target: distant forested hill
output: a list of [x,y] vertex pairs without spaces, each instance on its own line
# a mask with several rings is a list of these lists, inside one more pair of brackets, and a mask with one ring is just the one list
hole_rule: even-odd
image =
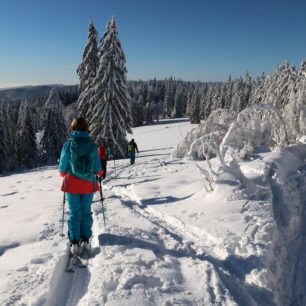
[[24,100],[28,99],[31,100],[34,98],[45,96],[48,96],[52,88],[55,87],[61,92],[77,91],[77,85],[38,85],[36,86],[28,86],[12,88],[4,89],[0,89],[0,100],[16,101],[17,100]]

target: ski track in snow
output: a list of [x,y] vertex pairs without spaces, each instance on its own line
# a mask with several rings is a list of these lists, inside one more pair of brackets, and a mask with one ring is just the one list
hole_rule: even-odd
[[[229,293],[220,280],[221,270],[216,273],[210,271],[211,266],[217,265],[205,255],[197,255],[198,249],[192,244],[184,239],[182,233],[176,234],[172,230],[173,225],[166,221],[156,217],[145,209],[140,207],[130,199],[118,199],[133,214],[140,218],[144,218],[151,223],[151,232],[137,230],[135,234],[133,229],[119,228],[114,224],[110,224],[112,232],[101,234],[95,241],[95,245],[99,244],[104,256],[104,261],[108,263],[106,269],[110,270],[111,280],[106,280],[103,285],[103,296],[94,303],[108,303],[116,295],[116,291],[128,291],[135,288],[145,292],[140,295],[135,295],[136,301],[140,305],[159,305],[159,301],[148,301],[145,296],[160,287],[164,295],[171,295],[175,292],[177,297],[173,300],[169,297],[168,305],[201,305],[203,301],[195,299],[193,295],[193,279],[186,279],[180,270],[184,270],[184,266],[190,267],[195,266],[195,275],[201,275],[203,282],[205,277],[202,271],[210,267],[207,278],[210,289],[211,295],[210,301],[214,304],[226,305],[231,299]],[[88,269],[79,269],[71,277],[67,276],[49,292],[57,292],[60,287],[65,292],[60,294],[63,305],[89,304],[93,303],[82,299],[89,283],[92,266],[97,267],[95,263],[96,259],[92,258]],[[122,271],[121,267],[113,269],[112,259],[114,255],[113,250],[114,246],[121,249],[121,252],[128,252],[131,247],[135,247],[153,252],[149,261],[140,259],[135,262],[132,271]],[[130,178],[141,177],[146,174],[144,170],[149,162],[144,164],[140,163],[129,168],[125,168]],[[155,266],[168,268],[170,276],[167,281],[151,275],[150,269]],[[94,210],[96,216],[94,233],[101,231],[102,221],[99,217],[101,212],[97,205]],[[183,232],[186,228],[177,226],[175,232]],[[124,273],[128,274],[123,281],[119,280]],[[119,169],[118,175],[125,174],[124,170]],[[56,270],[53,279],[58,279]],[[47,306],[53,303],[51,298]],[[147,242],[148,238],[154,242]],[[201,247],[200,253],[204,253]],[[188,283],[186,289],[184,283]],[[134,269],[139,273],[134,273]],[[59,263],[58,267],[63,266]]]
[[[249,297],[242,294],[240,290],[248,290],[239,279],[240,278],[235,276],[228,277],[224,271],[228,263],[220,261],[213,257],[205,253],[205,248],[203,245],[197,246],[195,242],[189,240],[191,236],[197,242],[205,240],[202,236],[196,237],[190,232],[186,235],[188,232],[188,227],[177,220],[173,222],[169,221],[169,218],[163,218],[154,214],[154,210],[152,211],[142,206],[138,199],[129,198],[127,194],[123,191],[122,187],[112,187],[116,196],[123,196],[119,201],[140,218],[144,218],[152,224],[151,239],[153,235],[158,244],[149,244],[137,238],[126,238],[118,237],[113,234],[109,236],[105,235],[103,236],[105,244],[117,238],[119,244],[138,245],[146,249],[151,249],[159,261],[163,261],[165,256],[172,258],[174,266],[183,266],[186,260],[190,261],[189,266],[205,265],[210,267],[206,273],[209,274],[205,277],[205,272],[201,272],[202,276],[209,281],[202,283],[207,283],[207,296],[202,298],[209,300],[213,304],[227,305],[232,300],[231,296],[236,296],[237,302],[247,304],[251,304]],[[126,289],[130,289],[139,282],[144,284],[147,289],[151,288],[153,284],[146,281],[144,276],[139,275],[129,280],[128,285],[122,286]],[[139,170],[135,164],[132,169],[128,169],[129,177],[136,178],[145,174],[144,170]],[[179,302],[188,305],[201,305],[204,301],[196,301],[191,298]],[[184,291],[182,284],[187,282],[183,275],[180,275],[178,282],[181,286],[176,285],[176,291]],[[161,280],[155,279],[156,285],[163,287]],[[108,247],[102,246],[107,259],[112,257],[107,255],[106,250]],[[147,165],[139,164],[138,167],[145,170]],[[148,233],[141,233],[145,238]],[[104,296],[105,303],[109,298]],[[192,287],[190,287],[191,292],[188,293],[191,295]],[[214,276],[212,282],[212,275]]]
[[[165,217],[153,209],[142,207],[138,199],[126,199],[126,194],[121,191],[117,193],[122,195],[121,203],[127,206],[135,213],[146,219],[153,224],[153,231],[159,233],[159,253],[166,254],[175,258],[179,261],[184,258],[188,258],[190,262],[190,266],[195,266],[205,264],[208,268],[203,269],[201,273],[207,281],[203,281],[203,286],[205,283],[207,287],[206,291],[202,292],[203,301],[194,301],[190,298],[188,305],[206,305],[204,301],[207,300],[207,304],[214,305],[219,305],[236,304],[235,301],[240,305],[252,305],[253,301],[248,296],[243,294],[246,291],[252,291],[248,284],[244,284],[240,279],[241,274],[245,271],[239,271],[238,265],[243,263],[243,261],[239,262],[239,258],[232,258],[226,261],[219,260],[208,254],[213,254],[213,249],[208,245],[203,245],[207,239],[206,233],[196,234],[196,230],[175,218]],[[254,293],[254,300],[256,300],[256,295],[265,294],[258,291]],[[214,275],[214,281],[211,280],[211,275]],[[164,246],[166,240],[170,243]],[[252,257],[249,264],[252,265]],[[232,299],[234,296],[235,302]]]

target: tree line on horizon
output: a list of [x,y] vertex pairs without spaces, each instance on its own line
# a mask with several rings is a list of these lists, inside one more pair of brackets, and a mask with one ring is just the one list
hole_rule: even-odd
[[188,116],[191,122],[197,124],[208,118],[211,112],[220,109],[228,109],[237,113],[249,106],[256,104],[268,103],[277,109],[288,124],[298,129],[302,126],[306,115],[305,87],[306,61],[299,68],[292,66],[287,62],[279,66],[273,74],[267,76],[263,75],[254,81],[247,72],[245,76],[233,80],[230,76],[227,82],[190,82],[170,77],[164,80],[132,81],[126,81],[126,66],[124,53],[119,38],[115,19],[111,18],[107,25],[106,30],[98,46],[98,33],[91,21],[88,30],[88,40],[84,50],[82,61],[77,70],[80,81],[79,87],[70,88],[66,91],[51,90],[48,97],[43,96],[21,101],[9,102],[3,100],[0,104],[0,173],[4,171],[12,171],[19,168],[30,168],[38,165],[53,164],[57,162],[63,142],[67,139],[69,123],[74,116],[84,116],[90,123],[91,134],[98,144],[102,139],[106,139],[114,144],[117,149],[117,158],[125,156],[126,134],[131,132],[131,128],[148,124],[163,118],[178,118]]

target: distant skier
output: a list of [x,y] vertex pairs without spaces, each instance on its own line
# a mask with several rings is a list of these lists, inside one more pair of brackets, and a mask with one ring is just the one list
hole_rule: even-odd
[[103,140],[100,145],[98,150],[101,162],[102,168],[102,169],[104,172],[101,178],[105,179],[106,175],[107,167],[107,160],[110,158],[111,154],[110,148],[105,140]]
[[131,165],[135,163],[135,152],[136,150],[138,154],[139,152],[137,145],[134,140],[133,138],[128,144],[127,151],[128,149],[128,156],[130,157],[130,161]]
[[92,227],[93,221],[91,209],[91,205],[95,191],[99,191],[99,186],[96,180],[95,175],[101,176],[103,173],[97,147],[93,140],[90,137],[88,132],[89,126],[84,118],[74,118],[71,124],[71,133],[67,142],[64,143],[61,153],[59,168],[60,173],[64,178],[62,187],[62,191],[66,192],[66,196],[70,211],[68,221],[68,235],[71,245],[71,253],[74,257],[78,255],[79,247],[89,248],[89,240],[92,235]]

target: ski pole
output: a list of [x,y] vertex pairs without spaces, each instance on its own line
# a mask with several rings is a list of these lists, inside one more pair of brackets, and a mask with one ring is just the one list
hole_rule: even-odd
[[102,209],[103,218],[104,224],[105,229],[106,227],[105,212],[103,200],[102,185],[100,180],[99,179],[100,194],[101,198],[100,201],[101,199]]
[[115,156],[114,157],[114,165],[115,175],[116,180],[117,178],[116,169]]
[[63,232],[64,227],[64,223],[65,207],[65,188],[66,186],[65,177],[63,182],[64,188],[63,198],[62,213],[62,219],[61,221],[62,223],[60,236],[63,237],[65,236]]
[[116,168],[115,157],[116,153],[115,146],[112,153],[113,157],[114,165],[115,178],[117,179]]

